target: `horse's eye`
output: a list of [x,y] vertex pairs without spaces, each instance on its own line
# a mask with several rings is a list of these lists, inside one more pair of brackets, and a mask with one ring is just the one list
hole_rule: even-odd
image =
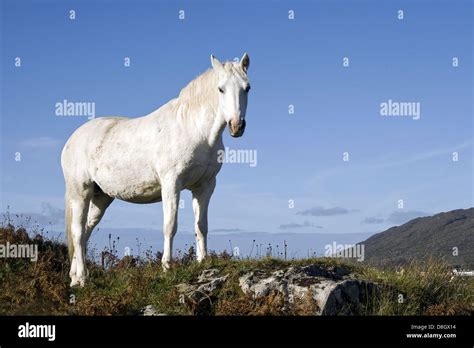
[[219,92],[223,94],[224,92],[223,88],[219,87],[218,88]]
[[251,88],[249,84],[245,89],[245,92],[248,93],[249,92]]

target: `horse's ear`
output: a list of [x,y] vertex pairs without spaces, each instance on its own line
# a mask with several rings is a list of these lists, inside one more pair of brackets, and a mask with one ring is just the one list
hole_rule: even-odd
[[245,73],[248,69],[250,64],[250,59],[247,53],[246,54],[245,52],[240,61],[240,64]]
[[217,58],[212,55],[211,56],[211,64],[214,69],[217,69],[222,68],[222,64]]

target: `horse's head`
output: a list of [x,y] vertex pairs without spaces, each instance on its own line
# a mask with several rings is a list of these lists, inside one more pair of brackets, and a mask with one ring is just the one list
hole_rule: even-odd
[[247,72],[250,62],[249,57],[246,52],[239,62],[227,62],[223,64],[215,57],[211,56],[212,67],[218,75],[216,88],[219,96],[219,112],[224,118],[227,125],[228,125],[231,136],[236,137],[242,136],[244,132],[246,124],[245,118],[247,106],[248,94],[250,86],[247,76]]

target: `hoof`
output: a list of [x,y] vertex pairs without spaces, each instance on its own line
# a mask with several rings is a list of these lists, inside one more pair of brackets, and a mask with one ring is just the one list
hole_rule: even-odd
[[70,287],[78,286],[83,287],[84,287],[85,283],[85,278],[82,278],[72,277],[71,284],[70,282]]
[[163,272],[166,272],[170,270],[170,264],[169,262],[166,262],[162,263],[162,266]]

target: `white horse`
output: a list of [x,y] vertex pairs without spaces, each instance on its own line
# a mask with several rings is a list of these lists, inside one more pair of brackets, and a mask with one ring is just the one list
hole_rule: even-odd
[[180,193],[184,188],[192,191],[195,221],[196,247],[197,260],[201,261],[207,256],[207,242],[208,224],[207,217],[208,205],[216,184],[216,176],[222,165],[218,160],[219,152],[224,150],[222,134],[227,124],[232,137],[239,137],[244,133],[248,94],[250,87],[247,75],[250,60],[246,52],[239,62],[220,62],[211,55],[212,68],[198,77],[183,88],[178,96],[147,116],[131,119],[123,117],[105,117],[92,120],[84,124],[73,133],[63,148],[61,162],[66,185],[66,229],[71,265],[70,273],[71,285],[84,285],[88,272],[85,265],[86,245],[93,229],[100,221],[106,209],[115,198],[134,203],[151,203],[163,201],[163,221],[164,247],[162,264],[164,271],[169,268],[172,256],[173,238],[177,230],[177,216]]

